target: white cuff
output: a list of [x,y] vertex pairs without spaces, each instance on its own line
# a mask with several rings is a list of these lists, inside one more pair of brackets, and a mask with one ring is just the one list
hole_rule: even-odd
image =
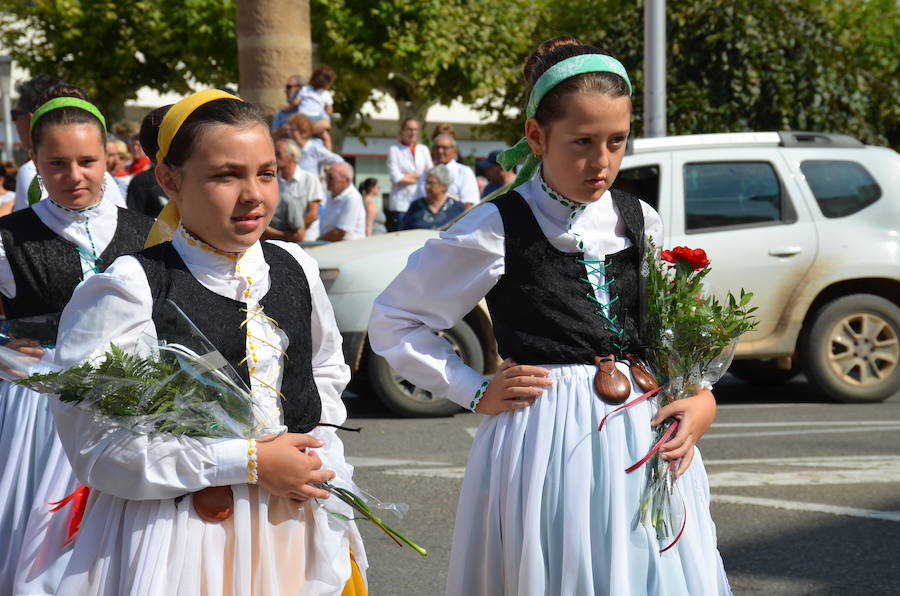
[[215,472],[210,486],[226,486],[236,484],[246,484],[248,476],[248,442],[243,439],[227,439],[210,445],[215,461]]

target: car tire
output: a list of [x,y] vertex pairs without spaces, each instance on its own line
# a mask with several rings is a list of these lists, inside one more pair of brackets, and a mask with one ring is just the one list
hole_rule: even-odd
[[766,360],[735,360],[731,365],[728,372],[739,379],[756,386],[773,386],[785,383],[799,374],[800,370],[798,366],[793,366],[789,371],[777,367],[774,359]]
[[[400,376],[388,363],[384,358],[370,351],[368,362],[368,374],[370,385],[382,403],[392,411],[404,417],[441,417],[453,415],[461,410],[460,406],[449,400],[435,396],[430,392],[414,385]],[[465,321],[460,321],[450,329],[439,332],[441,336],[447,339],[466,364],[479,372],[484,371],[484,351],[477,335]]]
[[890,301],[878,296],[869,294],[856,294],[837,299],[827,304],[814,314],[801,345],[804,372],[812,384],[836,401],[851,403],[880,402],[900,391],[900,309]]

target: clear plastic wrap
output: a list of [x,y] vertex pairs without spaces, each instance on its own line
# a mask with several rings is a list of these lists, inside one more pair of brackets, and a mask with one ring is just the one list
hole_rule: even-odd
[[[140,435],[162,433],[214,438],[259,439],[272,425],[271,415],[257,404],[245,382],[217,349],[173,302],[167,301],[155,315],[164,319],[165,337],[156,338],[146,334],[127,351],[112,344],[103,352],[74,367],[63,369],[24,351],[36,349],[39,342],[34,337],[55,338],[59,317],[29,321],[28,325],[6,326],[0,340],[7,345],[0,346],[0,376],[40,393],[56,394],[62,402],[89,411],[100,425],[123,428]],[[333,481],[322,486],[353,511],[321,503],[331,515],[347,520],[357,514],[373,522],[399,544],[408,544],[423,556],[427,554],[425,550],[383,522],[375,512],[388,511],[401,518],[408,508],[405,504],[381,502],[350,482]],[[27,331],[17,334],[9,332],[16,328]]]

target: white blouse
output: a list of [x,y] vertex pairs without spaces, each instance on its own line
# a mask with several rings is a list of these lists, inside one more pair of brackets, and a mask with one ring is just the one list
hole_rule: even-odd
[[[90,412],[51,400],[58,432],[80,482],[120,498],[140,500],[171,498],[209,486],[245,483],[247,474],[247,443],[241,439],[211,439],[169,435],[140,436],[126,430],[97,424]],[[223,253],[195,239],[180,228],[172,243],[195,278],[214,293],[247,303],[247,349],[252,395],[271,419],[267,432],[283,430],[278,394],[267,386],[280,387],[282,368],[282,351],[287,351],[288,337],[267,318],[254,315],[270,286],[269,269],[259,242],[239,255]],[[136,346],[145,333],[155,342],[156,331],[152,321],[152,295],[143,268],[133,256],[122,256],[105,272],[94,276],[79,286],[63,314],[58,337],[57,363],[67,368],[105,351],[111,342],[126,349]],[[347,413],[340,396],[351,375],[342,355],[341,337],[315,261],[294,243],[272,242],[285,249],[300,263],[307,277],[312,301],[311,323],[313,376],[322,402],[321,423],[342,424]]]
[[[452,227],[411,255],[406,267],[376,300],[369,324],[369,341],[374,351],[388,360],[392,367],[411,382],[466,407],[485,380],[483,376],[465,364],[445,340],[433,332],[452,327],[477,305],[504,274],[505,250],[503,221],[496,206],[489,202],[478,205]],[[516,188],[531,208],[541,229],[553,246],[564,252],[583,252],[586,260],[599,259],[632,245],[626,236],[625,225],[614,206],[609,192],[572,216],[572,209],[552,199],[541,188],[542,182],[539,171],[534,179]],[[641,201],[645,224],[645,234],[661,247],[663,237],[663,223],[654,209]]]
[[415,144],[415,155],[408,145],[398,143],[390,147],[387,160],[387,167],[391,180],[391,189],[389,199],[389,211],[404,212],[408,210],[410,203],[417,197],[413,194],[417,187],[417,183],[400,184],[400,181],[405,174],[414,173],[418,176],[432,167],[433,163],[427,146],[419,143]]
[[[76,211],[62,206],[51,200],[43,200],[31,206],[38,219],[59,236],[88,253],[93,251],[99,256],[108,246],[114,236],[117,225],[118,209],[112,201],[103,200],[91,207]],[[5,250],[0,240],[0,293],[9,298],[15,298],[16,294],[15,282]],[[84,253],[79,253],[81,257],[82,275],[85,279],[94,274],[94,260]]]

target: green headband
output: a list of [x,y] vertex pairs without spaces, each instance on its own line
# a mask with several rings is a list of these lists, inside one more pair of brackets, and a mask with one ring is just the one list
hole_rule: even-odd
[[76,97],[59,97],[50,100],[41,105],[33,114],[30,123],[30,132],[34,130],[35,125],[42,116],[51,111],[59,108],[72,107],[86,111],[96,117],[102,125],[104,130],[106,130],[106,123],[104,118],[98,108],[89,102]]
[[[543,98],[560,83],[576,75],[593,72],[608,72],[619,76],[625,80],[630,96],[632,92],[632,86],[624,66],[616,59],[610,56],[601,54],[582,54],[559,62],[545,71],[534,85],[526,105],[526,118],[534,117]],[[540,157],[534,155],[526,139],[522,138],[517,144],[498,155],[497,160],[507,171],[511,171],[518,164],[524,161],[514,181],[508,188],[514,188],[531,179],[541,163]]]

